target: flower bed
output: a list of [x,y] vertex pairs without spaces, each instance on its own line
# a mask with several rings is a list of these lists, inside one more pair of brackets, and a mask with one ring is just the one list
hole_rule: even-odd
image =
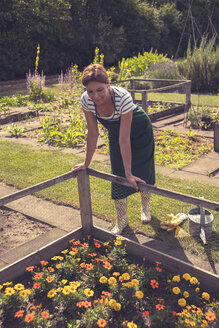
[[41,260],[39,267],[30,266],[26,268],[29,276],[27,281],[17,282],[8,282],[0,285],[0,327],[35,327],[39,328],[46,327],[61,328],[68,327],[81,328],[86,327],[90,328],[99,327],[152,327],[156,328],[163,327],[216,327],[216,316],[218,312],[218,303],[211,298],[208,292],[202,289],[197,279],[186,273],[182,275],[173,275],[163,269],[161,262],[155,262],[153,266],[145,260],[140,264],[136,263],[127,255],[123,239],[118,237],[113,241],[102,244],[98,240],[90,238],[86,241],[70,240],[70,247],[48,261]]

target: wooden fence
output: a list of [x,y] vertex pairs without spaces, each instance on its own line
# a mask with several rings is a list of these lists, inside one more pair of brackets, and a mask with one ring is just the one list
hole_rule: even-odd
[[[92,176],[131,187],[129,182],[125,178],[101,172],[89,168],[86,170],[78,171],[77,173],[69,172],[59,176],[1,198],[0,201],[0,206],[47,188],[77,176],[81,219],[81,227],[78,229],[39,249],[25,257],[15,262],[0,270],[0,282],[16,279],[24,274],[27,266],[39,264],[40,260],[45,259],[49,259],[68,246],[68,241],[73,238],[80,239],[89,235],[103,242],[116,237],[109,232],[93,225],[91,197],[90,190],[90,181],[89,176]],[[219,276],[202,269],[191,264],[158,251],[150,247],[144,246],[126,238],[127,252],[131,255],[140,258],[146,257],[150,262],[158,261],[162,262],[163,267],[170,271],[178,274],[187,272],[199,279],[200,283],[210,291],[216,295],[219,291]],[[140,191],[146,191],[166,197],[204,207],[215,211],[219,211],[219,203],[168,190],[153,186],[140,183],[138,185]]]
[[[189,80],[180,80],[160,79],[149,79],[131,78],[133,79],[128,79],[120,81],[118,81],[114,84],[129,82],[131,87],[126,89],[131,93],[133,100],[135,103],[139,103],[143,109],[147,112],[148,112],[148,106],[152,104],[154,102],[149,101],[148,98],[148,94],[150,93],[167,92],[171,92],[171,93],[177,90],[183,90],[183,93],[185,93],[185,102],[183,103],[173,103],[176,107],[166,111],[168,112],[164,114],[168,115],[171,113],[175,113],[183,110],[187,112],[191,105],[191,81]],[[165,87],[156,88],[145,90],[139,90],[135,87],[135,83],[136,81],[145,82],[161,82],[172,83],[171,85],[163,86]],[[136,97],[136,93],[141,94],[141,100],[137,99]],[[158,113],[155,113],[156,118],[160,117]],[[153,114],[152,117],[150,118],[153,118]]]

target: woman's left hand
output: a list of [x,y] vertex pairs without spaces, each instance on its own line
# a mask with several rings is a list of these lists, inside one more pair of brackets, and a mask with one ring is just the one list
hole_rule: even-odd
[[146,184],[146,182],[140,178],[135,176],[131,174],[130,175],[126,175],[126,179],[127,179],[129,183],[131,183],[136,190],[137,192],[139,189],[137,183],[137,182],[141,182],[145,184]]

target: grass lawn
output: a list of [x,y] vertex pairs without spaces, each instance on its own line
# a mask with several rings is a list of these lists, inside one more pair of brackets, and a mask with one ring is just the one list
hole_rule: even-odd
[[[0,141],[0,180],[22,189],[67,172],[77,163],[81,162],[83,159],[78,156],[58,150],[48,150],[36,149],[36,147],[4,141]],[[171,245],[177,247],[182,247],[191,251],[195,254],[204,254],[205,250],[201,243],[189,236],[181,240],[174,238],[174,232],[166,232],[160,228],[160,222],[167,220],[167,214],[188,213],[189,210],[196,206],[156,195],[152,195],[151,202],[151,210],[153,219],[150,225],[144,226],[141,223],[139,218],[140,210],[140,198],[138,194],[133,194],[129,200],[129,224],[131,229],[166,241]],[[202,196],[206,199],[214,201],[218,201],[219,197],[219,191],[218,187],[194,181],[188,181],[157,174],[156,179],[157,186],[163,188],[179,192],[198,197]],[[91,197],[93,214],[109,221],[114,222],[116,215],[114,207],[114,203],[110,198],[110,182],[91,177]],[[79,204],[76,179],[72,179],[55,186],[44,190],[38,193],[38,196],[51,200],[58,203],[67,204],[78,208]],[[219,214],[212,211],[215,218],[214,223],[212,237],[208,245],[214,260],[218,260],[219,256],[218,252],[219,240],[218,236],[219,230],[219,226],[218,222]],[[110,165],[106,163],[93,161],[91,167],[95,169],[104,172],[110,172]],[[181,226],[188,231],[187,220]]]

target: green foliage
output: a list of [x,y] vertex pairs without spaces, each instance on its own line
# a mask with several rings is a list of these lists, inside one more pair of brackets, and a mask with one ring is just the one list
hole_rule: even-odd
[[187,53],[185,59],[181,61],[177,61],[177,64],[180,74],[184,76],[192,81],[192,90],[200,92],[202,91],[206,92],[207,91],[217,91],[219,83],[219,47],[215,48],[215,36],[209,42],[205,35],[202,39],[199,47],[193,50],[192,51],[190,45],[188,45]]
[[9,127],[9,130],[8,128],[11,137],[16,137],[16,138],[24,136],[23,135],[23,133],[27,130],[24,128],[19,128],[16,124],[12,123],[11,127]]
[[127,58],[127,59],[124,58],[118,63],[120,71],[119,72],[119,80],[126,79],[130,77],[131,76],[136,76],[143,75],[148,68],[153,64],[162,61],[170,61],[170,59],[166,57],[168,56],[162,54],[158,54],[156,50],[153,54],[153,52],[151,49],[150,52],[144,52],[141,56],[140,52],[138,55],[131,58]]
[[16,95],[9,96],[5,96],[0,98],[0,105],[3,104],[5,104],[7,106],[14,106],[18,107],[25,106],[29,103],[29,97],[27,95],[15,94]]
[[192,128],[200,129],[205,130],[213,129],[214,125],[214,124],[219,122],[219,113],[218,108],[214,108],[206,106],[201,106],[197,107],[193,106],[189,110],[187,114],[186,121],[186,123],[189,123]]

